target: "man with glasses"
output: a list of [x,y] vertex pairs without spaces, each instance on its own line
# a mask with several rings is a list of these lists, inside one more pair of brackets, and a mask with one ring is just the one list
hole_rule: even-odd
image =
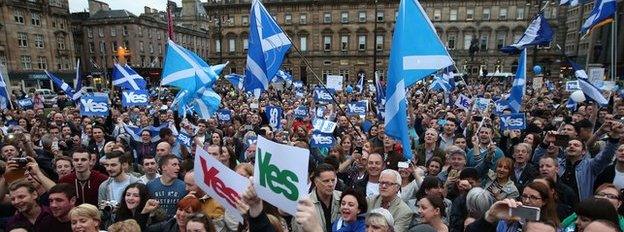
[[[331,228],[332,222],[336,220],[339,216],[341,191],[335,190],[337,179],[336,171],[333,166],[326,164],[320,164],[315,170],[314,175],[313,173],[314,188],[311,192],[309,197],[314,205],[315,211],[324,232],[332,232]],[[300,225],[298,225],[293,219],[293,231],[303,231]]]
[[389,210],[394,219],[394,227],[395,231],[407,231],[413,215],[412,211],[406,203],[398,196],[401,186],[401,178],[399,173],[395,170],[390,169],[386,169],[381,172],[379,179],[379,195],[373,197],[368,199],[369,210],[379,208],[383,208]]

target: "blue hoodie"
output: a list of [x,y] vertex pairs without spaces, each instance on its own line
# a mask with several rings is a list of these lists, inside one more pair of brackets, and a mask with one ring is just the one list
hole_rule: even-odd
[[[355,221],[351,223],[344,222],[341,217],[337,220],[332,223],[332,232],[362,232],[366,231],[365,216],[365,214],[361,214],[357,216],[356,221]],[[340,227],[338,230],[338,225],[340,225]]]

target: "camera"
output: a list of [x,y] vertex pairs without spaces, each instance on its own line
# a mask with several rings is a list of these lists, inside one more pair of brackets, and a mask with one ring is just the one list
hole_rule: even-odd
[[20,167],[24,167],[28,164],[29,160],[25,157],[21,157],[17,158],[12,158],[11,160],[15,161],[19,166]]
[[109,201],[101,201],[99,204],[99,209],[107,212],[111,212],[118,207],[118,202],[117,202],[113,200]]

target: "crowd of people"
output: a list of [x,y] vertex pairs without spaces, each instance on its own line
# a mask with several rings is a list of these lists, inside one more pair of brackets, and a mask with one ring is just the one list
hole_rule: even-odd
[[[403,144],[385,134],[383,118],[378,114],[374,90],[337,91],[334,102],[319,104],[312,96],[314,86],[270,88],[257,100],[221,81],[214,88],[222,97],[222,108],[230,111],[232,118],[227,121],[190,115],[183,116],[169,108],[174,95],[158,93],[152,96],[148,107],[121,108],[119,97],[112,96],[109,117],[82,117],[74,104],[63,94],[52,108],[9,109],[2,111],[2,142],[0,164],[0,231],[101,231],[279,231],[338,232],[361,231],[455,231],[594,231],[607,232],[624,230],[623,202],[624,170],[624,99],[615,93],[605,93],[611,100],[608,107],[600,107],[591,101],[582,103],[572,110],[564,105],[569,96],[560,82],[552,87],[528,88],[521,108],[526,116],[526,130],[501,130],[500,116],[511,112],[507,109],[495,114],[495,107],[462,109],[453,104],[460,94],[473,98],[500,99],[510,87],[510,79],[471,79],[459,81],[453,92],[431,92],[423,82],[409,90],[408,122],[411,144]],[[245,221],[238,224],[233,215],[197,185],[193,166],[196,149],[201,148],[241,176],[253,179],[256,148],[255,140],[260,136],[275,142],[310,149],[309,172],[309,194],[299,201],[296,215],[290,215],[260,199],[251,183],[236,204]],[[315,129],[312,122],[319,118],[336,122],[333,145],[329,147],[311,147],[310,139]],[[367,115],[347,115],[343,109],[348,102],[369,100]],[[278,106],[284,109],[278,124],[271,127],[265,111],[266,106]],[[189,148],[175,138],[181,131],[191,135],[192,141]],[[293,112],[300,106],[306,106],[307,116],[297,118]],[[143,128],[135,137],[127,126]],[[405,148],[414,154],[409,160],[404,157]]]

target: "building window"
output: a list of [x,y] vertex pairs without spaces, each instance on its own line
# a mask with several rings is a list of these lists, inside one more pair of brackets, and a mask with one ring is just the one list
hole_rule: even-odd
[[229,41],[229,49],[228,51],[232,53],[236,51],[236,45],[235,40],[234,38],[230,38]]
[[152,42],[150,42],[149,45],[149,51],[150,53],[154,53],[154,47]]
[[144,45],[143,41],[140,41],[139,44],[139,48],[140,52],[144,52]]
[[507,8],[501,8],[499,12],[499,20],[506,20],[507,18]]
[[470,48],[471,43],[473,39],[473,35],[471,34],[465,34],[464,37],[464,48],[465,50],[469,50]]
[[243,47],[244,51],[247,51],[248,49],[248,38],[244,38],[243,41]]
[[64,50],[66,49],[65,38],[63,35],[59,35],[56,37],[57,45],[57,49],[60,50]]
[[307,14],[301,14],[300,17],[300,24],[307,24]]
[[7,64],[7,58],[5,53],[4,52],[0,52],[0,64],[4,66],[8,65]]
[[93,32],[92,28],[88,27],[87,30],[87,34],[88,38],[92,38],[93,36]]
[[358,50],[361,51],[367,50],[366,49],[366,35],[359,35],[358,38]]
[[349,36],[347,35],[342,35],[341,38],[341,51],[346,52],[348,49],[348,44]]
[[449,20],[452,21],[456,21],[457,19],[457,9],[451,9],[450,11]]
[[433,18],[434,21],[440,21],[441,19],[441,10],[439,9],[434,9],[434,13]]
[[43,70],[47,69],[47,58],[43,56],[39,56],[37,60],[37,68],[41,70]]
[[35,45],[36,48],[44,48],[44,36],[39,34],[35,34],[37,35],[34,35]]
[[524,20],[525,14],[525,9],[523,7],[519,7],[518,9],[517,7],[516,18],[518,20]]
[[14,13],[14,21],[19,24],[24,24],[24,19],[23,12],[20,10],[15,10]]
[[36,26],[40,26],[41,24],[41,17],[39,13],[32,13],[31,16],[31,21],[32,25]]
[[358,14],[358,18],[359,22],[366,22],[367,20],[366,11],[360,11]]
[[376,37],[375,44],[376,50],[381,51],[383,50],[384,40],[384,36],[382,35],[377,35]]
[[474,9],[472,8],[468,8],[466,11],[466,20],[474,20]]
[[490,8],[484,8],[483,10],[483,14],[482,16],[483,20],[490,20],[491,11]]
[[241,21],[243,26],[247,26],[249,23],[249,16],[245,15],[241,17]]
[[106,46],[104,41],[100,41],[100,53],[105,54],[106,52],[106,48],[105,48]]
[[28,47],[28,37],[26,33],[20,32],[18,34],[18,43],[19,47]]
[[447,42],[447,46],[449,50],[454,50],[456,47],[456,34],[454,33],[448,33]]
[[302,51],[307,51],[307,36],[301,36],[300,39],[300,45],[299,49]]
[[376,20],[379,22],[383,22],[384,20],[384,12],[382,11],[378,11],[376,16]]
[[483,34],[482,36],[481,34],[480,43],[480,50],[482,51],[486,51],[488,48],[489,36],[487,34]]
[[[322,73],[323,79],[326,80],[327,80],[327,76],[329,75],[333,75],[332,74],[331,70],[323,70]],[[331,61],[324,61],[324,65],[331,65]]]
[[502,31],[499,31],[497,34],[497,39],[496,41],[497,45],[497,49],[500,49],[505,46],[506,40],[506,32]]
[[128,34],[128,30],[127,25],[124,25],[122,29],[122,34],[125,36],[129,35]]
[[349,70],[347,69],[340,69],[338,73],[338,75],[343,76],[343,80],[348,81],[349,79]]
[[143,27],[142,26],[138,26],[138,32],[139,36],[143,36]]
[[112,46],[112,52],[116,52],[118,47],[118,45],[117,41],[112,41],[111,48]]
[[331,49],[331,38],[332,40],[331,36],[325,36],[323,37],[324,47],[324,51],[330,51]]
[[217,52],[221,52],[221,41],[217,40],[215,40],[215,51]]
[[21,65],[22,69],[27,70],[33,69],[32,68],[31,58],[30,56],[22,55],[21,58]]
[[94,53],[95,49],[95,47],[94,42],[90,42],[88,43],[89,53]]
[[331,17],[331,13],[328,12],[324,13],[324,15],[323,22],[326,23],[331,23],[332,19]]
[[349,21],[349,13],[347,12],[341,12],[341,23],[348,23]]
[[288,13],[284,15],[284,20],[285,24],[292,24],[292,14]]
[[104,31],[103,27],[99,27],[98,29],[98,33],[99,37],[104,37]]

